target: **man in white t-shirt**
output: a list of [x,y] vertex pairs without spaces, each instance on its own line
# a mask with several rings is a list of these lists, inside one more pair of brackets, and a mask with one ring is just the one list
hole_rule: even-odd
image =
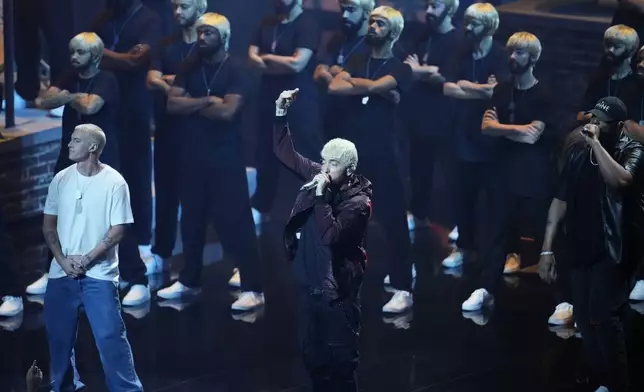
[[99,157],[106,143],[105,135],[99,127],[90,124],[76,126],[69,144],[69,157],[75,164],[59,172],[51,182],[44,211],[43,231],[46,241],[54,256],[49,273],[49,281],[45,297],[45,321],[49,340],[53,387],[54,392],[72,390],[72,366],[70,358],[76,339],[81,306],[84,308],[94,335],[103,366],[108,386],[111,391],[143,391],[142,386],[134,368],[132,352],[126,336],[118,293],[119,272],[118,267],[118,244],[125,236],[127,226],[133,222],[128,185],[116,170],[100,162]]

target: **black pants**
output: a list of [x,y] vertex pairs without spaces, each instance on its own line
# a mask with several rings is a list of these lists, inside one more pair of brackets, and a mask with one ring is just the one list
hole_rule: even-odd
[[18,93],[22,98],[28,101],[35,100],[40,90],[40,61],[43,56],[43,46],[40,38],[44,36],[47,42],[47,52],[44,57],[48,60],[50,67],[50,76],[52,81],[60,80],[65,70],[69,65],[69,54],[68,45],[75,32],[73,0],[21,0],[14,2],[15,19],[16,61],[18,78],[15,86]]
[[477,234],[480,224],[479,219],[486,213],[487,207],[481,212],[480,207],[485,205],[481,203],[481,197],[484,193],[486,203],[489,198],[490,181],[492,172],[491,163],[468,162],[460,160],[456,164],[457,173],[454,188],[454,206],[456,218],[456,222],[459,229],[459,237],[456,245],[462,250],[473,251],[478,250],[477,238]]
[[201,287],[201,274],[203,263],[203,253],[207,223],[212,221],[226,256],[231,256],[240,269],[242,291],[262,292],[261,275],[257,239],[249,202],[247,180],[241,154],[234,154],[242,148],[223,146],[218,149],[232,148],[235,152],[227,151],[220,153],[214,148],[211,157],[206,158],[213,161],[208,164],[203,164],[193,157],[189,156],[182,159],[180,196],[182,208],[181,233],[183,241],[185,265],[179,279],[181,283],[189,287]]
[[604,260],[593,263],[584,260],[584,264],[578,264],[572,268],[572,285],[574,310],[577,327],[581,330],[585,357],[593,373],[599,376],[599,382],[613,392],[619,392],[626,391],[628,387],[628,372],[625,336],[621,316],[627,303],[629,291],[627,273],[623,267],[612,262]]
[[[119,254],[119,269],[121,278],[132,285],[137,284],[148,285],[148,280],[146,274],[146,267],[139,255],[135,233],[130,226],[124,237],[119,244],[118,252]],[[122,167],[118,153],[118,140],[108,139],[108,143],[99,160],[117,170]],[[61,149],[55,167],[55,174],[75,163],[68,159],[69,158],[67,145],[71,138],[71,134],[67,134],[63,133],[61,141]],[[50,250],[48,253],[48,260],[53,260],[53,255]]]
[[119,118],[119,151],[121,167],[121,173],[129,186],[132,209],[134,220],[133,231],[138,245],[149,245],[151,241],[152,222],[152,160],[150,122],[150,115],[151,103],[142,97],[140,102],[134,102],[126,97],[128,92],[133,87],[124,86],[125,83],[120,83],[121,93],[121,108]]
[[4,219],[4,213],[2,207],[0,207],[0,299],[4,296],[11,296],[20,297],[22,294],[19,275],[16,268],[15,252],[14,251],[12,240],[9,234],[9,230]]
[[[409,138],[410,151],[409,149],[411,190],[410,210],[416,219],[429,219],[432,200],[432,195],[436,180],[435,175],[437,165],[445,163],[446,158],[449,153],[447,140],[441,138],[421,135],[411,131]],[[450,173],[445,173],[445,177],[450,177]],[[442,168],[446,169],[444,164]]]
[[301,288],[299,295],[298,324],[298,331],[303,360],[310,376],[314,392],[358,392],[356,370],[359,363],[358,341],[361,322],[360,317],[360,302],[358,296],[338,302],[329,303],[323,294],[314,292],[307,288]]
[[[256,148],[257,190],[252,199],[252,206],[262,213],[268,213],[272,209],[277,189],[281,165],[273,151],[273,126],[275,114],[275,101],[282,91],[272,90],[260,91],[259,97]],[[319,161],[322,144],[317,103],[314,98],[300,92],[297,99],[289,110],[288,120],[296,150],[304,156],[315,161]]]
[[[549,206],[551,200],[547,198],[531,198],[518,196],[502,184],[497,184],[489,190],[489,217],[487,221],[487,237],[482,246],[482,255],[485,265],[482,278],[482,287],[490,292],[494,292],[503,274],[506,256],[511,253],[520,254],[524,260],[538,261],[543,241]],[[529,254],[522,254],[521,250],[522,246],[521,239],[522,235],[534,239],[529,248]]]
[[390,154],[388,158],[381,156],[373,156],[367,154],[360,156],[359,171],[372,182],[373,192],[372,198],[374,219],[382,226],[388,245],[387,263],[392,286],[396,289],[412,292],[412,283],[410,251],[411,246],[406,216],[406,207],[405,196],[398,164],[398,159],[394,154]]
[[179,205],[179,177],[177,160],[180,156],[181,133],[172,125],[171,120],[166,117],[160,117],[165,121],[157,121],[154,142],[154,176],[155,198],[155,213],[156,223],[154,231],[154,242],[153,253],[165,258],[171,258],[175,243],[177,226],[177,217]]

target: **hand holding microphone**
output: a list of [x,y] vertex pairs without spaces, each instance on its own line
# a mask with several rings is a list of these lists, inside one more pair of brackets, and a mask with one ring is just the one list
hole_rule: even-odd
[[581,132],[586,138],[588,142],[589,142],[595,139],[599,136],[600,131],[598,126],[594,124],[585,124],[582,129]]
[[321,196],[326,188],[330,183],[330,178],[327,174],[323,173],[319,173],[309,182],[303,185],[299,190],[308,190],[316,188],[316,195]]
[[291,105],[296,98],[298,91],[299,93],[299,88],[295,88],[297,89],[283,91],[275,102],[276,104],[276,116],[282,116],[286,115],[287,110]]

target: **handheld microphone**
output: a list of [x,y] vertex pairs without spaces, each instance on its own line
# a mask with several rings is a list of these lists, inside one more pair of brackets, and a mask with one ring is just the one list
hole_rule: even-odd
[[313,189],[313,188],[317,187],[318,183],[318,181],[317,180],[313,180],[303,185],[300,189],[300,191]]

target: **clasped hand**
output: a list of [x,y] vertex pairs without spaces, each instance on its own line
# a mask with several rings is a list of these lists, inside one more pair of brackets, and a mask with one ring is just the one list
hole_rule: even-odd
[[589,144],[598,138],[600,131],[599,127],[595,124],[589,124],[591,123],[584,125],[581,131],[581,132],[585,139],[588,144],[589,142]]
[[75,278],[82,276],[87,272],[87,268],[90,263],[90,258],[86,255],[70,255],[66,257],[59,263],[64,272],[69,276]]
[[323,195],[326,189],[330,183],[330,178],[327,174],[323,173],[318,173],[313,179],[313,181],[317,184],[316,189],[316,195],[319,196]]

